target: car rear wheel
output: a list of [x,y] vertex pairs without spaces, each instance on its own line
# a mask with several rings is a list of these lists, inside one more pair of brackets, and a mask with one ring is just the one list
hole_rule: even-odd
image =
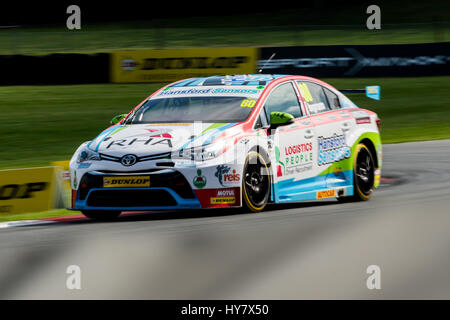
[[268,202],[270,194],[270,183],[271,181],[268,163],[267,162],[262,155],[257,152],[253,151],[248,154],[244,166],[242,185],[242,190],[244,207],[253,212],[258,212],[262,211]]
[[373,156],[368,148],[363,144],[358,144],[355,151],[353,169],[353,173],[354,195],[350,197],[344,197],[337,199],[344,202],[349,201],[366,201],[370,199],[372,195],[374,190],[375,172],[375,164]]
[[81,212],[90,219],[94,220],[103,221],[111,221],[116,219],[121,213],[121,211],[104,211],[86,210]]

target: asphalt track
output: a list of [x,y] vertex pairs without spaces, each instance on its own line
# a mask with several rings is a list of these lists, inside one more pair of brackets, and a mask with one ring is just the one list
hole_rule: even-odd
[[[385,145],[383,175],[388,184],[383,184],[369,202],[340,204],[335,201],[320,202],[272,207],[260,214],[247,214],[227,210],[153,213],[125,216],[115,222],[70,221],[41,225],[0,229],[0,299],[450,299],[450,140],[439,141]],[[77,264],[81,269],[81,290],[67,290],[66,285],[66,267]],[[368,265],[378,265],[381,270],[381,290],[369,290],[366,286]]]

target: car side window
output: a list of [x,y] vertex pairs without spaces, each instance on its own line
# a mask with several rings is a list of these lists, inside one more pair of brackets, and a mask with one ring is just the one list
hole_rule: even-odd
[[329,105],[333,110],[342,108],[341,107],[340,102],[338,96],[330,90],[326,88],[324,88],[325,93],[328,100]]
[[311,82],[307,82],[299,81],[297,84],[299,88],[301,93],[307,104],[309,110],[311,114],[317,114],[323,112],[329,111],[330,107],[326,96],[323,88],[319,85]]
[[271,112],[284,112],[289,113],[295,117],[293,118],[297,118],[302,116],[302,114],[298,98],[293,87],[291,83],[284,83],[274,89],[270,94],[265,103],[265,107],[267,116],[269,117]]

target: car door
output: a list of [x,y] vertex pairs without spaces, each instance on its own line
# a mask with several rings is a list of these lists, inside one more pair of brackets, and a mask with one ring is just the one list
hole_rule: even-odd
[[314,164],[317,160],[316,146],[314,141],[315,133],[314,126],[312,122],[302,109],[297,90],[295,88],[295,83],[288,81],[274,88],[266,100],[263,109],[269,120],[271,112],[286,112],[292,114],[295,118],[291,124],[283,125],[271,130],[269,137],[273,146],[271,150],[271,159],[273,170],[274,202],[286,202],[308,200],[315,198],[314,190],[325,186],[325,181],[315,178],[316,173]]
[[345,195],[346,189],[339,190],[339,187],[346,187],[352,185],[353,178],[351,158],[351,150],[348,144],[348,134],[353,129],[354,125],[353,119],[349,113],[341,109],[338,96],[332,90],[321,85],[310,81],[298,81],[297,84],[304,99],[310,114],[310,118],[315,127],[317,144],[317,165],[319,169],[319,175],[325,177],[326,181],[325,188],[334,190],[327,193],[322,193],[327,197],[333,197],[337,195]]

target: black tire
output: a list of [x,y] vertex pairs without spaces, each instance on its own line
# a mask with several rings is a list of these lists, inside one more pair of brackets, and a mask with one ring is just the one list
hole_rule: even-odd
[[355,152],[353,167],[353,175],[354,195],[349,197],[342,197],[337,199],[342,202],[359,201],[367,201],[372,197],[374,189],[375,175],[375,164],[373,156],[369,149],[363,144],[361,143],[357,145]]
[[255,151],[251,151],[247,156],[244,166],[242,181],[243,207],[253,212],[259,212],[263,210],[269,201],[271,185],[271,177],[268,163],[267,162],[262,155]]
[[94,220],[103,221],[112,221],[116,219],[121,213],[121,211],[103,211],[97,210],[99,211],[91,210],[86,210],[81,212],[90,219]]

